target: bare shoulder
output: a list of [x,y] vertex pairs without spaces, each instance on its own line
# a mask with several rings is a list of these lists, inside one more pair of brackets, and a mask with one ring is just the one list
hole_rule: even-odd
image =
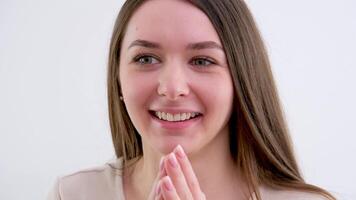
[[265,186],[261,186],[260,189],[261,195],[263,200],[287,200],[285,199],[292,200],[328,200],[328,199],[320,194],[313,193],[296,190],[282,190],[276,189],[269,187]]

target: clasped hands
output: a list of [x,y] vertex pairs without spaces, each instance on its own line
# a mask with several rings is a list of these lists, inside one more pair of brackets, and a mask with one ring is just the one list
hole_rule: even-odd
[[205,200],[206,198],[204,194],[201,190],[198,180],[194,172],[191,164],[182,147],[179,144],[171,153],[161,158],[161,160],[158,173],[149,196],[148,200]]

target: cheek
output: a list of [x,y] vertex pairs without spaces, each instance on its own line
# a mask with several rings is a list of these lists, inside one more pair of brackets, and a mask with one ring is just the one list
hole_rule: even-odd
[[233,99],[233,85],[229,73],[224,73],[220,74],[215,74],[208,77],[200,78],[196,77],[194,84],[195,90],[199,99],[204,105],[207,119],[206,122],[210,124],[205,124],[208,126],[224,125],[228,120],[232,109]]
[[151,92],[155,85],[156,84],[154,80],[157,80],[156,73],[151,72],[147,72],[139,69],[138,66],[132,65],[128,65],[122,64],[120,68],[120,79],[121,87],[123,94],[126,98],[132,100],[138,101],[142,100],[138,98],[145,96]]
[[[126,97],[124,98],[130,100],[129,104],[130,103],[139,102],[143,100],[142,98],[147,96],[151,93],[154,88],[155,83],[153,82],[154,78],[146,74],[141,73],[130,73],[132,74],[126,73],[128,74],[124,74],[121,78],[121,84],[123,95]],[[130,101],[135,100],[132,102]]]
[[209,104],[213,105],[217,104],[222,103],[232,102],[233,94],[233,86],[230,74],[226,71],[218,73],[202,75],[198,76],[191,77],[192,82],[191,83],[191,84],[194,89],[194,91],[199,91],[199,95],[202,99],[204,102],[204,99],[209,102]]
[[156,84],[153,80],[156,80],[152,75],[136,72],[125,72],[120,76],[122,93],[124,97],[125,103],[126,108],[131,119],[133,123],[137,128],[143,125],[139,123],[145,121],[139,119],[145,116],[144,112],[147,112],[147,104],[150,100],[151,96],[156,92],[155,88]]

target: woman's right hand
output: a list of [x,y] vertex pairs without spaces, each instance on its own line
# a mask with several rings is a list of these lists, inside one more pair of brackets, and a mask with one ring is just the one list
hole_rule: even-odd
[[159,183],[161,179],[167,175],[164,169],[164,157],[162,157],[160,161],[158,174],[157,175],[154,181],[152,189],[149,195],[148,200],[161,200],[162,198],[158,195],[159,193]]
[[173,152],[161,158],[158,175],[155,180],[150,194],[148,199],[151,200],[205,200],[206,198],[204,194],[201,190],[200,185],[196,176],[194,172],[191,164],[182,147],[178,145]]

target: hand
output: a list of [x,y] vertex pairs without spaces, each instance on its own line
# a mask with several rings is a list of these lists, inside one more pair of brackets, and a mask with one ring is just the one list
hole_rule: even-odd
[[155,200],[204,200],[206,199],[204,194],[201,190],[199,183],[188,158],[184,152],[182,146],[178,145],[173,152],[162,158],[158,175],[154,185],[155,185]]
[[149,195],[148,200],[157,200],[155,199],[161,200],[160,196],[159,198],[160,192],[160,187],[159,183],[161,179],[167,175],[165,170],[164,167],[164,157],[162,157],[160,161],[159,167],[159,171],[154,181],[152,190],[151,191]]

